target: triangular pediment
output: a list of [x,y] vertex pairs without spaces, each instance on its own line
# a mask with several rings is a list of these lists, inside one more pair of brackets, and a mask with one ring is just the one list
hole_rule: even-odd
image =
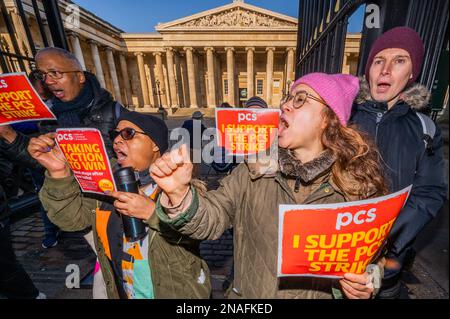
[[214,31],[221,30],[247,30],[251,29],[260,30],[265,29],[270,30],[289,29],[296,30],[298,25],[297,19],[271,11],[241,2],[236,2],[231,4],[199,13],[194,15],[163,24],[159,24],[156,28],[158,32],[181,31],[206,31],[210,30]]

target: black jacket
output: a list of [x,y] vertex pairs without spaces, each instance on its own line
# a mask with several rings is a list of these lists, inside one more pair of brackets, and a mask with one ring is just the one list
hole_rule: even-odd
[[398,257],[405,252],[407,248],[411,246],[415,238],[427,223],[434,218],[442,206],[447,196],[447,182],[445,178],[445,165],[443,153],[443,142],[440,129],[436,127],[436,133],[431,144],[434,154],[427,152],[423,138],[423,128],[416,112],[427,107],[430,94],[423,86],[416,85],[404,91],[402,99],[388,111],[387,103],[379,103],[371,101],[367,85],[363,82],[361,86],[361,91],[353,110],[351,120],[359,128],[373,137],[379,149],[390,185],[391,192],[396,192],[412,184],[413,185],[410,196],[394,225],[391,233],[389,245],[391,254]]

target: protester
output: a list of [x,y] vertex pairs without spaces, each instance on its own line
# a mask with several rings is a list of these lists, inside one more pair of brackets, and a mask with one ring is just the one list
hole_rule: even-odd
[[[257,96],[252,96],[254,97],[249,98],[245,104],[246,109],[247,108],[254,109],[267,109],[268,107],[267,103],[261,98]],[[227,290],[233,281],[234,275],[234,264],[232,264],[230,272],[226,277],[225,281],[224,281],[222,286],[223,290]],[[230,163],[230,171],[234,168],[237,163]],[[232,235],[233,234],[233,230],[231,229],[230,231]],[[223,148],[222,152],[225,153],[225,149]]]
[[280,204],[314,204],[335,203],[369,198],[386,194],[386,188],[376,150],[370,146],[356,130],[347,126],[353,101],[359,89],[358,78],[348,75],[331,75],[315,73],[304,76],[295,82],[287,99],[282,102],[279,136],[279,159],[266,165],[260,162],[254,164],[242,163],[228,176],[223,179],[220,188],[204,194],[191,186],[191,176],[192,166],[187,155],[185,146],[164,155],[151,166],[151,176],[163,191],[158,202],[156,211],[162,222],[187,236],[197,239],[217,239],[230,227],[234,228],[234,254],[235,268],[234,281],[228,292],[229,298],[326,298],[369,298],[375,291],[367,272],[360,275],[348,274],[341,280],[317,278],[277,278],[278,209]]
[[195,111],[192,115],[191,119],[184,121],[181,127],[187,130],[189,134],[190,147],[192,150],[196,149],[201,150],[202,142],[202,136],[206,128],[202,122],[203,118],[203,113],[199,111]]
[[[57,118],[57,122],[51,121],[46,121],[40,125],[41,132],[50,132],[59,127],[69,128],[80,127],[89,127],[99,129],[105,140],[109,155],[113,155],[112,144],[107,140],[108,132],[115,128],[118,116],[127,110],[112,98],[111,94],[100,86],[99,82],[93,74],[82,70],[80,63],[73,54],[63,49],[52,47],[39,50],[35,57],[37,71],[36,75],[50,92],[53,96],[48,102],[51,106],[53,112]],[[18,154],[26,156],[28,160],[23,162],[33,165],[33,160],[26,152],[29,138],[15,131],[9,126],[1,126],[0,131],[0,148],[13,158]]]
[[[65,161],[61,159],[62,154],[55,146],[55,134],[49,134],[30,140],[29,153],[47,170],[45,183],[40,193],[41,200],[48,213],[51,220],[65,231],[78,231],[92,226],[100,265],[106,284],[107,296],[111,298],[138,299],[169,298],[209,298],[211,290],[207,265],[199,256],[199,241],[187,239],[172,229],[160,224],[158,217],[154,214],[155,200],[159,190],[150,177],[149,166],[168,149],[168,129],[163,121],[153,116],[129,111],[120,117],[116,130],[110,133],[118,167],[132,167],[139,175],[141,194],[112,192],[109,197],[83,194]],[[144,239],[131,243],[124,237],[121,214],[144,220],[148,231]],[[46,148],[52,148],[49,153]]]
[[447,195],[447,183],[445,179],[442,135],[440,129],[426,116],[417,112],[426,110],[429,102],[430,94],[426,88],[414,83],[418,78],[423,64],[424,46],[420,36],[412,29],[405,27],[398,27],[388,31],[378,38],[371,49],[366,67],[365,77],[362,81],[361,90],[354,109],[351,121],[374,138],[382,156],[386,172],[389,178],[391,193],[413,184],[410,196],[393,227],[390,238],[390,249],[386,260],[384,281],[379,298],[399,298],[401,290],[400,274],[405,264],[413,252],[412,247],[415,239],[429,221],[434,218],[442,206]]
[[[115,128],[118,119],[121,114],[127,111],[124,107],[113,99],[110,93],[101,87],[96,77],[92,74],[83,70],[80,63],[73,54],[63,49],[52,47],[48,47],[38,51],[35,57],[37,72],[33,75],[44,84],[43,89],[48,90],[53,97],[46,101],[57,118],[57,121],[42,121],[39,125],[41,133],[53,132],[58,128],[88,127],[97,129],[101,132],[106,144],[108,155],[113,156],[112,144],[109,140],[108,133]],[[16,131],[10,126],[2,126],[0,130],[0,150],[9,158],[15,158],[19,163],[28,167],[36,167],[36,162],[27,152],[29,137]],[[43,239],[43,247],[52,247],[56,242],[57,236]],[[86,239],[92,247],[93,243],[88,241],[91,235],[87,234]]]

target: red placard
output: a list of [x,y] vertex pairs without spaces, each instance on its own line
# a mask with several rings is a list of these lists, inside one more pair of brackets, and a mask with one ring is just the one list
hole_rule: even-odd
[[411,190],[411,186],[396,193],[382,197],[368,200],[335,204],[313,205],[280,205],[279,218],[278,277],[303,276],[341,278],[346,273],[360,274],[365,272],[366,267],[377,255],[381,250],[398,215],[405,203]]
[[257,154],[268,150],[278,135],[280,110],[274,109],[232,109],[216,108],[216,127],[218,131],[218,147],[224,147],[228,154],[243,155]]
[[76,128],[74,129],[60,129],[56,130],[57,135],[56,140],[58,145],[65,157],[73,173],[83,192],[87,192],[103,194],[106,191],[112,191],[117,189],[115,183],[112,172],[110,163],[107,154],[101,133],[96,129],[90,129]]
[[4,74],[0,75],[0,125],[7,125],[20,122],[43,120],[52,120],[56,119],[55,115],[53,114],[39,96],[24,73],[14,73],[12,74]]

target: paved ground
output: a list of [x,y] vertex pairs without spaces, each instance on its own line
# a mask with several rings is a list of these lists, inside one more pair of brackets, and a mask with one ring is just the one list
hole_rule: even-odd
[[[77,289],[68,289],[65,284],[67,276],[66,267],[70,265],[77,265],[80,270],[80,278],[83,279],[92,269],[95,260],[95,256],[83,237],[84,232],[70,233],[62,233],[59,245],[47,250],[40,246],[43,235],[43,226],[38,213],[32,213],[16,222],[11,227],[13,245],[19,260],[30,275],[38,288],[50,298],[63,299],[91,299],[91,292],[88,286]],[[449,263],[448,259],[449,235],[448,201],[445,207],[433,222],[428,225],[417,241],[416,246],[418,253],[411,270],[405,273],[403,278],[406,284],[404,298],[421,299],[427,298],[438,299],[449,299]],[[222,283],[229,272],[231,263],[231,258],[223,266],[212,268],[213,298],[223,298]],[[211,175],[214,171],[203,165],[202,170],[203,175],[211,187],[217,187],[217,180],[222,176],[216,175]],[[180,126],[184,119],[179,118],[168,121],[169,128]],[[207,119],[208,126],[214,125],[212,119]],[[446,156],[448,159],[448,142],[447,144]]]

